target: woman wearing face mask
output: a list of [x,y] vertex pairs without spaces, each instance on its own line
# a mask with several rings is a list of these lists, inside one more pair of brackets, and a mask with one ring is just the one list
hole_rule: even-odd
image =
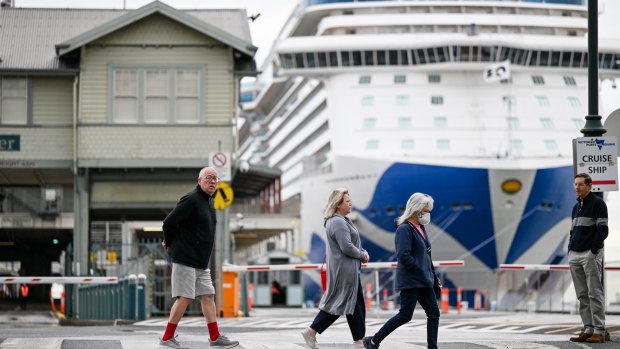
[[427,343],[429,349],[436,349],[440,314],[434,289],[435,282],[441,285],[435,274],[430,253],[430,244],[424,226],[430,223],[430,212],[433,208],[433,200],[430,196],[420,193],[414,193],[408,200],[405,211],[397,220],[398,226],[395,235],[395,244],[398,264],[397,269],[397,287],[400,291],[400,307],[399,312],[386,322],[373,336],[363,338],[363,346],[368,349],[378,348],[380,343],[392,332],[412,319],[416,303],[420,303],[427,315]]

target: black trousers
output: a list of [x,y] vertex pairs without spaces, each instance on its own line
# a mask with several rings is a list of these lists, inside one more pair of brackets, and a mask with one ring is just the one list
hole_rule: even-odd
[[[354,341],[363,339],[365,335],[365,318],[366,312],[362,289],[361,281],[358,286],[357,298],[353,315],[346,315],[347,321]],[[338,319],[341,315],[333,315],[321,310],[320,310],[310,327],[320,334],[321,334]]]

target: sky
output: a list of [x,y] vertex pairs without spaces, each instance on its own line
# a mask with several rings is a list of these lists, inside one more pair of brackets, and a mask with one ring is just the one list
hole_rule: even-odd
[[[297,4],[299,0],[163,0],[166,4],[179,9],[208,8],[246,8],[248,15],[261,14],[254,22],[250,22],[250,27],[253,43],[258,49],[256,56],[256,60],[259,66],[266,57],[280,30]],[[128,9],[138,8],[152,1],[149,0],[13,0],[17,7],[96,8],[112,8],[121,9],[125,6]],[[606,199],[609,209],[610,236],[606,241],[606,260],[620,262],[620,192],[611,192],[607,194]],[[620,29],[617,21],[620,16],[620,0],[599,0],[599,38],[615,38],[620,39]],[[616,89],[611,89],[611,81],[603,81],[601,95],[603,103],[600,113],[604,119],[612,111],[620,107],[620,87]],[[620,292],[620,278],[616,277],[617,285],[610,285],[616,292]],[[568,183],[567,187],[572,191],[572,186]],[[576,133],[576,137],[582,136]]]

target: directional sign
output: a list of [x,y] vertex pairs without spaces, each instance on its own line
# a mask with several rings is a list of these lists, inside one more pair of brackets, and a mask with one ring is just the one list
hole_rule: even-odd
[[580,173],[588,173],[592,178],[592,191],[618,191],[617,146],[616,137],[582,137],[573,139],[573,146],[574,168],[575,174]]
[[222,210],[232,204],[234,197],[234,193],[232,188],[229,184],[219,181],[214,198],[214,207],[218,210]]
[[219,152],[213,152],[209,154],[209,165],[215,169],[218,173],[220,181],[225,181],[227,182],[231,180],[231,168],[230,153],[218,151]]

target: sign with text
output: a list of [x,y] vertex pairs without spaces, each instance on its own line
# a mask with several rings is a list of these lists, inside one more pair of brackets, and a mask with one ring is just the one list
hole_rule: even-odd
[[20,151],[20,135],[0,135],[0,151]]
[[617,144],[616,137],[580,137],[573,140],[573,150],[574,168],[575,174],[580,173],[588,173],[592,178],[592,192],[611,191],[618,191]]
[[227,182],[231,181],[231,168],[230,153],[218,151],[219,152],[213,152],[209,153],[209,166],[213,167],[218,173],[219,180]]

